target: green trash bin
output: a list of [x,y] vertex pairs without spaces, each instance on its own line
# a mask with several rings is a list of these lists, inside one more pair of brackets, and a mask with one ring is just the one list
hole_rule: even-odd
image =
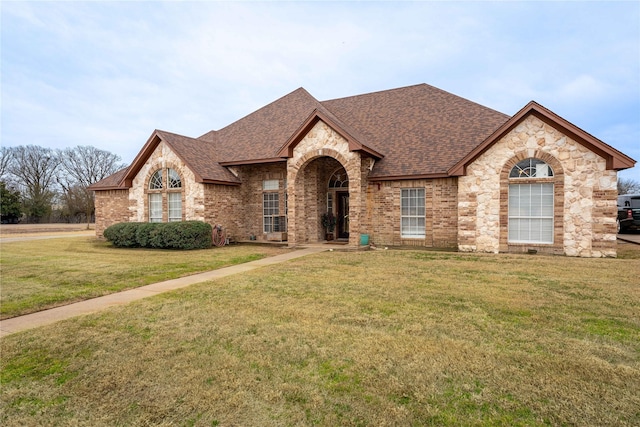
[[360,245],[361,245],[365,246],[369,244],[369,235],[367,234],[361,234],[360,237]]

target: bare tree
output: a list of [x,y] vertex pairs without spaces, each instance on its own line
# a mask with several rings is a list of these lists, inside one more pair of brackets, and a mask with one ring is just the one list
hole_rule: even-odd
[[617,186],[619,195],[636,193],[640,193],[640,182],[636,181],[632,179],[619,178]]
[[11,149],[13,159],[7,167],[8,172],[12,174],[23,189],[23,198],[27,215],[32,219],[40,220],[51,212],[51,204],[55,195],[56,175],[60,160],[59,156],[54,150],[37,146],[29,145],[15,147]]
[[62,167],[57,181],[62,186],[69,209],[72,210],[72,204],[77,206],[80,202],[84,207],[84,211],[86,215],[88,228],[95,207],[93,193],[88,187],[112,174],[126,165],[120,163],[121,158],[115,154],[90,146],[78,146],[74,148],[68,148],[59,152]]
[[5,176],[8,172],[9,167],[13,159],[13,153],[12,148],[8,147],[0,147],[0,180],[4,180]]

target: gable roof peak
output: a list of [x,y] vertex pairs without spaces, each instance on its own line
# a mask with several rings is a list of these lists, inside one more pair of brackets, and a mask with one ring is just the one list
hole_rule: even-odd
[[606,160],[606,168],[610,170],[621,170],[633,167],[636,162],[634,160],[560,116],[538,103],[532,100],[508,120],[494,131],[491,135],[448,170],[448,174],[452,176],[466,175],[466,167],[528,117],[533,116],[597,154]]

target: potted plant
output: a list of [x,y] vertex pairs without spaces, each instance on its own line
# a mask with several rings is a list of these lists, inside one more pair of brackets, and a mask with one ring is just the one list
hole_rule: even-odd
[[336,217],[330,212],[322,214],[322,224],[326,231],[326,240],[333,240],[334,236],[333,234],[336,223]]

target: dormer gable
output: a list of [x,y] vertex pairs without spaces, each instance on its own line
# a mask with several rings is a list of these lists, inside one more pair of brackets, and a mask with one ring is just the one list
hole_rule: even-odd
[[312,112],[296,131],[278,151],[277,156],[282,157],[289,158],[293,156],[293,151],[295,147],[319,121],[323,122],[346,140],[350,151],[361,151],[377,159],[382,159],[384,155],[368,147],[360,141],[358,137],[354,136],[355,131],[347,129],[347,126],[329,112],[316,108]]

